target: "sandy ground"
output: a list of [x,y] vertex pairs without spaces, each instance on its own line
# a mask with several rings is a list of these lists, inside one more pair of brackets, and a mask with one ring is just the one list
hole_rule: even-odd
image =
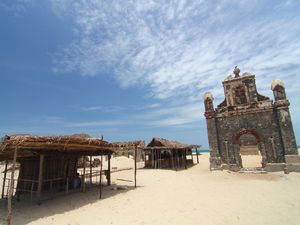
[[[132,188],[133,183],[121,181],[118,179],[133,180],[133,170],[123,170],[112,174],[113,186],[104,188],[103,199],[99,199],[99,192],[97,188],[91,188],[85,193],[75,193],[46,201],[39,205],[21,201],[14,204],[13,224],[89,224],[107,224],[154,225],[211,224],[247,224],[251,225],[256,224],[280,224],[298,225],[300,220],[300,174],[292,173],[286,175],[282,173],[256,174],[246,174],[223,171],[209,172],[208,167],[208,154],[202,154],[200,158],[200,163],[186,170],[177,171],[165,170],[139,169],[137,175],[137,189]],[[130,167],[130,159],[121,158],[113,160],[112,167]],[[6,217],[6,207],[2,200],[0,207],[0,217]]]

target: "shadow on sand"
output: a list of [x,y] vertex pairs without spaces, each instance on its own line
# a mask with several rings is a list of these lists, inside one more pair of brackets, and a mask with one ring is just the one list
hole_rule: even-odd
[[[102,199],[99,198],[99,186],[94,185],[87,188],[85,193],[77,191],[78,192],[72,192],[67,195],[63,193],[56,194],[50,198],[46,198],[39,204],[35,201],[31,202],[30,199],[24,199],[24,198],[19,201],[15,199],[13,201],[13,211],[12,224],[17,225],[26,224],[44,217],[49,217],[58,214],[63,214],[69,211],[77,209],[86,205],[102,201],[105,205],[105,200],[109,198],[113,197],[119,194],[122,194],[135,189],[134,186],[124,185],[117,185],[113,184],[110,186],[106,186],[102,187]],[[7,199],[0,199],[0,224],[6,224],[7,208]],[[141,188],[141,186],[137,186],[137,188]]]

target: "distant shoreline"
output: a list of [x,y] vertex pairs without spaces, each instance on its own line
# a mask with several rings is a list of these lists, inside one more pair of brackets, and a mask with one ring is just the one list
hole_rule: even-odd
[[[209,151],[209,149],[197,149],[197,152],[200,153],[208,153]],[[192,149],[192,152],[195,153],[196,153],[196,149]]]

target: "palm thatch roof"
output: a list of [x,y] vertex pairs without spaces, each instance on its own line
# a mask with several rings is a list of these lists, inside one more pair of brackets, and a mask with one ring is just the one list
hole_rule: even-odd
[[198,145],[192,145],[184,144],[179,142],[158,137],[154,137],[148,145],[144,149],[144,150],[161,149],[167,149],[171,150],[178,149],[190,149],[198,147],[201,147]]
[[113,142],[112,145],[123,150],[124,149],[132,149],[136,146],[138,148],[144,148],[145,146],[145,141],[140,140],[136,140],[136,141],[119,142]]
[[17,148],[19,157],[33,156],[39,153],[48,152],[62,152],[67,153],[76,152],[84,154],[94,155],[103,154],[111,154],[114,150],[114,145],[102,139],[98,138],[83,137],[73,136],[44,136],[22,135],[12,135],[8,136],[6,135],[0,142],[0,160],[9,159],[13,157],[14,150]]

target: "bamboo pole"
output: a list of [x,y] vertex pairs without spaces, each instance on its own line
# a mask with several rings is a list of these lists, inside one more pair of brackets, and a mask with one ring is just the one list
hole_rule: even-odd
[[30,199],[32,203],[33,192],[34,182],[35,181],[31,181],[31,186],[30,195]]
[[69,179],[67,175],[66,182],[66,196],[68,194],[69,188]]
[[102,163],[103,155],[101,155],[100,168],[100,176],[99,187],[100,191],[99,196],[100,200],[102,197]]
[[156,170],[157,166],[157,151],[155,148],[154,153],[154,167]]
[[86,165],[86,157],[84,154],[83,161],[83,172],[82,187],[83,187],[82,191],[85,192],[86,190],[85,183],[85,179]]
[[179,166],[178,155],[178,151],[176,148],[175,152],[176,150],[175,154],[176,160],[176,171],[177,171]]
[[187,157],[186,150],[185,148],[184,155],[185,169],[187,169]]
[[171,157],[172,166],[173,170],[175,168],[174,163],[174,153],[175,152],[171,151],[171,155],[172,159]]
[[183,150],[182,153],[182,168],[185,168],[185,150]]
[[160,150],[157,150],[157,169],[161,168],[160,167],[159,162],[160,164]]
[[38,195],[39,200],[41,196],[42,187],[43,175],[43,170],[44,158],[44,154],[40,154],[39,167],[38,183],[38,191],[37,189]]
[[151,164],[153,169],[154,167],[154,150],[152,148],[151,153],[152,151],[151,159],[152,157],[152,161]]
[[8,198],[8,208],[7,221],[7,225],[9,225],[11,224],[12,216],[12,197],[14,189],[14,178],[15,170],[17,155],[17,146],[14,151],[13,162],[11,175],[11,179],[10,184]]
[[5,187],[7,172],[8,160],[6,160],[5,163],[4,176],[3,180],[2,193],[1,198],[4,198],[4,193],[5,189],[4,191]]
[[134,157],[134,186],[136,189],[136,183],[137,169],[137,147],[135,144]]
[[159,155],[160,150],[157,150],[157,168],[156,166],[157,170],[159,168],[159,164],[160,154]]
[[107,179],[107,185],[110,186],[111,184],[111,155],[108,155],[108,164]]
[[159,148],[159,168],[161,168],[161,150]]
[[90,184],[92,184],[92,156],[90,156]]

